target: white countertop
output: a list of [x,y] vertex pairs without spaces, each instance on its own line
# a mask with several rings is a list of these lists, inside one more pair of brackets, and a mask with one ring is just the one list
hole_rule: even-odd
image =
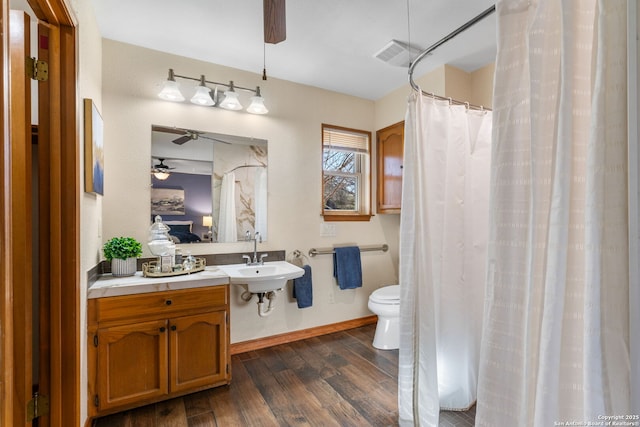
[[157,278],[151,277],[143,277],[142,272],[138,271],[135,275],[124,277],[114,277],[109,274],[102,275],[88,290],[88,299],[114,296],[146,293],[160,291],[194,288],[221,285],[229,283],[229,277],[221,270],[217,267],[213,266],[207,266],[204,271],[182,275]]

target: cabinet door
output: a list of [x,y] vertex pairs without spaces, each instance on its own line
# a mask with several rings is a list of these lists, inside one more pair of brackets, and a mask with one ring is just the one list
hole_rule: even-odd
[[170,392],[176,392],[192,388],[226,382],[228,377],[227,370],[228,357],[226,312],[220,311],[170,319]]
[[98,329],[98,367],[97,386],[98,396],[97,401],[99,410],[103,410],[164,395],[168,393],[167,364],[168,342],[167,320],[160,320],[121,326]]
[[399,213],[401,206],[402,180],[404,133],[404,121],[377,131],[377,209],[378,213]]

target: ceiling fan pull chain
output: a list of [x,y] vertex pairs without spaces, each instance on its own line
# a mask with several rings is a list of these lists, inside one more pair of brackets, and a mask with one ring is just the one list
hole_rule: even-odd
[[263,43],[263,69],[262,80],[265,81],[267,80],[266,67],[266,43]]

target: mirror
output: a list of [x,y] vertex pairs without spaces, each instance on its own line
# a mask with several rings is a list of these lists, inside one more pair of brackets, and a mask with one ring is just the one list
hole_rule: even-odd
[[267,140],[165,126],[153,125],[151,149],[151,223],[156,215],[161,215],[165,223],[171,228],[170,234],[175,243],[218,243],[242,241],[247,233],[259,232],[264,242],[267,236]]

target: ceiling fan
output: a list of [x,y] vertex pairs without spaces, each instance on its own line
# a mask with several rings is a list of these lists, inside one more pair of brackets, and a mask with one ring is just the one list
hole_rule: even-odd
[[175,168],[167,166],[164,162],[165,158],[158,158],[160,163],[153,166],[151,172],[157,179],[162,180],[166,180],[171,174],[170,170],[175,169]]
[[153,125],[151,130],[154,131],[175,134],[181,136],[171,141],[178,145],[182,145],[189,141],[193,140],[197,140],[200,138],[223,143],[230,144],[230,142],[208,136],[204,134],[204,132],[189,129],[185,129],[174,127],[168,127]]
[[264,30],[264,43],[276,44],[285,40],[286,38],[286,23],[285,0],[263,0]]
[[203,132],[200,132],[188,129],[175,128],[159,126],[154,126],[151,127],[153,131],[176,134],[181,136],[173,140],[172,142],[178,145],[181,145],[191,140],[197,140]]

